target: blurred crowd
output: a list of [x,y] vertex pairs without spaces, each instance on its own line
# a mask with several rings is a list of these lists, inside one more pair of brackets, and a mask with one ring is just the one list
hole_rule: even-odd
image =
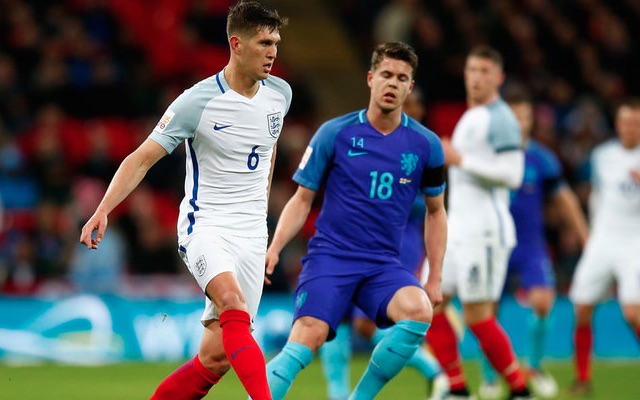
[[[191,84],[221,69],[229,56],[225,30],[226,11],[233,0],[0,0],[0,292],[10,294],[58,293],[87,290],[102,292],[174,290],[174,282],[192,282],[176,253],[175,222],[183,193],[184,155],[182,147],[159,162],[129,199],[110,216],[109,228],[99,251],[90,252],[78,244],[79,230],[96,207],[120,161],[148,136],[170,101]],[[527,87],[536,102],[536,138],[558,152],[569,181],[582,194],[583,170],[593,145],[612,137],[612,108],[627,95],[640,93],[640,52],[633,38],[640,37],[640,1],[468,0],[326,0],[336,17],[343,21],[365,66],[374,43],[399,39],[415,45],[421,59],[416,82],[423,90],[428,111],[424,123],[441,135],[448,135],[465,106],[462,70],[467,50],[477,43],[490,43],[504,54],[508,79],[505,89]],[[294,101],[280,140],[268,216],[271,228],[295,187],[290,178],[315,127],[310,123],[314,105],[304,97],[305,83],[293,82]],[[561,293],[567,284],[580,251],[576,238],[554,222],[550,211],[550,229]],[[299,260],[314,229],[312,217],[299,237],[285,250],[271,290],[290,290],[300,269]],[[274,74],[287,78],[291,75],[279,59]]]

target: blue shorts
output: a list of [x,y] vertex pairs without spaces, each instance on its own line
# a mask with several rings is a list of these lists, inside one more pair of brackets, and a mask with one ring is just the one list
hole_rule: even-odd
[[294,320],[304,316],[311,316],[326,322],[330,328],[328,340],[334,339],[336,329],[353,304],[361,309],[367,317],[376,322],[377,327],[385,328],[395,324],[387,316],[387,307],[393,296],[400,289],[407,286],[422,287],[417,277],[397,262],[347,259],[328,255],[308,254],[302,260],[303,267],[294,296]]
[[514,284],[527,291],[534,287],[543,287],[554,288],[556,283],[555,275],[550,258],[544,248],[531,246],[517,246],[512,252],[509,263],[507,282]]

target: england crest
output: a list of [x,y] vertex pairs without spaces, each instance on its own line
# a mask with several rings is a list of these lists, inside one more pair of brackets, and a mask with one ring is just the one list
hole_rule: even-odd
[[283,120],[281,112],[275,112],[277,113],[267,114],[269,132],[272,137],[277,138],[281,132]]
[[206,262],[204,255],[201,255],[197,260],[194,267],[195,267],[195,271],[198,277],[199,276],[203,276],[206,270],[207,265]]

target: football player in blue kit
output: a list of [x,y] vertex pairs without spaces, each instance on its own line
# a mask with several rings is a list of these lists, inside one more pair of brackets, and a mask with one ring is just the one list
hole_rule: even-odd
[[[309,244],[295,293],[294,322],[288,341],[280,353],[267,364],[267,372],[273,398],[282,400],[298,373],[311,362],[315,354],[325,341],[333,338],[342,318],[351,304],[356,305],[381,328],[390,327],[387,333],[374,349],[367,369],[349,398],[370,400],[400,371],[422,342],[432,319],[432,305],[441,301],[441,267],[446,246],[447,222],[444,201],[445,184],[443,171],[444,155],[439,137],[402,112],[402,104],[414,85],[414,76],[418,60],[413,49],[404,43],[393,42],[379,45],[374,50],[367,78],[370,94],[368,108],[350,113],[324,123],[314,135],[293,178],[299,185],[280,216],[272,242],[267,251],[267,274],[272,273],[282,249],[299,231],[306,220],[316,194],[323,184],[325,191],[322,209],[316,222],[316,232]],[[427,209],[425,220],[425,245],[431,268],[426,284],[422,286],[415,274],[402,267],[400,259],[401,243],[413,202],[418,193],[423,193]]]
[[[360,309],[354,307],[353,312],[348,312],[347,321],[341,323],[336,332],[336,337],[322,346],[319,352],[324,374],[327,381],[327,392],[329,400],[340,400],[347,399],[351,391],[350,374],[350,362],[352,350],[352,330],[367,341],[373,349],[386,333],[386,329],[378,329],[373,321],[368,318]],[[400,253],[400,259],[403,266],[411,272],[421,276],[424,257],[424,220],[426,209],[422,194],[418,194],[413,204],[403,237]],[[405,366],[413,368],[421,374],[429,383],[430,399],[442,399],[449,391],[448,379],[435,358],[422,345],[416,351]],[[422,92],[419,87],[415,86],[406,98],[402,108],[405,113],[419,122],[423,121],[426,113]]]

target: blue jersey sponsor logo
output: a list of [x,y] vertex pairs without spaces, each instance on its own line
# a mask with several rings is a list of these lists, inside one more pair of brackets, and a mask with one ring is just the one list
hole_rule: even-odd
[[222,130],[232,126],[233,125],[219,125],[216,123],[215,123],[213,128],[215,132],[216,131]]
[[366,151],[357,151],[349,150],[347,154],[349,158],[350,157],[355,157],[365,155],[369,153]]

